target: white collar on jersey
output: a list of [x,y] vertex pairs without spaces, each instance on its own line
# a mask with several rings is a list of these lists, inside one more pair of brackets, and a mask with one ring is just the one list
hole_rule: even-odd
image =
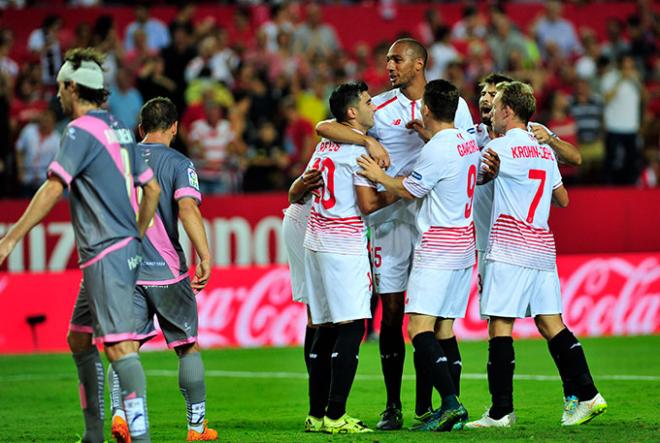
[[[410,107],[413,102],[413,101],[408,98],[404,95],[398,87],[396,91],[396,96],[399,102],[407,108]],[[421,111],[421,108],[423,104],[423,99],[419,99],[414,101],[416,105],[416,108]]]

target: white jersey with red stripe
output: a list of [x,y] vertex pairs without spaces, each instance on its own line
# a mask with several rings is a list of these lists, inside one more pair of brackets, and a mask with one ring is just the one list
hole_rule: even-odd
[[[405,176],[410,174],[416,162],[425,143],[419,135],[413,130],[406,129],[406,124],[412,120],[423,120],[421,113],[423,105],[423,99],[411,100],[404,95],[398,87],[382,93],[372,98],[372,102],[376,107],[374,127],[369,130],[369,134],[375,138],[387,149],[391,164],[387,171],[389,176]],[[414,216],[410,206],[403,202],[398,202],[376,212],[369,217],[371,224],[377,224],[394,219],[414,225]],[[474,130],[472,117],[467,104],[463,98],[459,98],[454,124],[457,128],[472,133]]]
[[322,171],[324,184],[313,198],[304,241],[304,247],[313,251],[350,255],[367,255],[366,225],[358,206],[355,186],[376,187],[372,182],[357,174],[360,169],[357,163],[357,158],[368,153],[364,147],[350,144],[341,144],[325,139],[318,144],[312,159],[311,167]]
[[[476,242],[478,251],[486,251],[488,246],[488,241],[491,224],[491,219],[493,195],[493,182],[491,181],[485,184],[477,186],[475,193],[474,204],[474,219],[476,231]],[[482,151],[491,140],[488,126],[483,123],[475,124],[475,136],[478,146]],[[539,125],[549,132],[552,137],[558,137],[545,126],[539,123],[533,122],[529,122],[527,126],[529,133],[533,125]]]
[[435,134],[422,150],[413,172],[403,180],[403,186],[414,196],[421,199],[417,216],[417,229],[422,234],[415,248],[414,267],[438,269],[463,269],[473,266],[475,262],[475,244],[472,208],[480,160],[480,152],[475,140],[465,131],[454,129],[445,129]]
[[491,228],[486,259],[541,270],[554,270],[556,265],[556,255],[554,237],[548,226],[548,221],[553,190],[563,185],[555,154],[551,148],[545,145],[540,145],[532,133],[517,128],[510,130],[503,136],[491,141],[486,147],[495,151],[499,156],[501,161],[499,174],[494,181],[494,193],[491,217]]

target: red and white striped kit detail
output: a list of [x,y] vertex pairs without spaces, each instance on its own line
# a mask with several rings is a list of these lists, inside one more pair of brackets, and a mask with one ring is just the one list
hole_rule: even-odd
[[309,213],[311,205],[311,198],[308,201],[302,204],[300,203],[291,203],[285,211],[285,215],[293,220],[295,220],[302,223],[306,223]]
[[487,259],[498,261],[534,269],[553,271],[556,265],[556,257],[555,242],[553,234],[550,230],[542,228],[536,228],[524,222],[505,214],[500,214],[491,229]]
[[475,234],[474,225],[472,222],[470,225],[462,227],[450,227],[432,226],[423,234],[420,242],[416,248],[414,258],[416,267],[430,269],[463,269],[473,266],[475,262]]
[[360,216],[354,216],[342,218],[331,218],[325,217],[312,208],[309,216],[305,238],[304,247],[319,252],[327,252],[348,255],[362,255],[367,254],[366,225]]

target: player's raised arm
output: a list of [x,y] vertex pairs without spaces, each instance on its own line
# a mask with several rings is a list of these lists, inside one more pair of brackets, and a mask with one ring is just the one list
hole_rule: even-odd
[[0,264],[2,264],[18,242],[37,224],[49,213],[55,204],[60,198],[64,190],[64,186],[60,179],[54,176],[50,176],[43,184],[32,199],[28,207],[16,224],[11,227],[6,235],[0,241]]
[[178,216],[181,221],[185,231],[191,241],[199,259],[196,267],[195,276],[190,284],[195,291],[201,291],[206,285],[210,276],[211,268],[211,257],[206,233],[201,214],[197,201],[193,198],[183,198],[177,201],[179,210]]
[[139,208],[137,224],[139,236],[143,237],[150,223],[154,216],[157,207],[161,189],[156,179],[154,177],[142,186],[143,192],[143,196]]
[[318,169],[308,169],[299,177],[293,182],[289,189],[288,195],[289,203],[294,203],[299,202],[304,199],[305,195],[309,192],[324,185],[321,171]]
[[316,126],[316,133],[320,136],[339,143],[346,143],[359,145],[365,147],[373,159],[381,166],[386,168],[390,166],[390,159],[387,150],[373,137],[356,132],[346,126],[332,119],[319,122]]
[[363,169],[357,172],[361,176],[365,177],[375,183],[380,183],[391,193],[400,198],[411,200],[416,199],[403,185],[403,177],[391,177],[385,173],[375,161],[368,156],[363,155],[357,159],[358,165]]
[[582,162],[582,157],[577,147],[567,142],[552,134],[542,125],[536,124],[532,124],[531,127],[533,134],[540,143],[549,145],[556,152],[561,163],[573,166],[580,166]]

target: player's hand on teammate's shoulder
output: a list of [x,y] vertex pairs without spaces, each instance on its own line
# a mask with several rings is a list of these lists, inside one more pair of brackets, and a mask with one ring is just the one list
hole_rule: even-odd
[[548,144],[551,140],[552,136],[543,126],[536,124],[532,124],[531,127],[533,133],[535,137],[540,144]]
[[383,169],[379,165],[376,161],[369,156],[365,155],[361,155],[361,156],[357,158],[357,163],[362,169],[356,172],[360,175],[365,177],[373,182],[379,182],[379,180],[385,173]]
[[301,178],[306,190],[310,191],[319,187],[323,186],[323,182],[322,171],[319,169],[307,169],[303,174]]
[[425,127],[423,122],[418,119],[409,121],[406,125],[406,128],[414,130],[421,137],[424,142],[428,142],[431,137],[431,132]]
[[369,136],[365,136],[365,147],[369,153],[369,154],[376,162],[380,166],[387,169],[390,165],[390,160],[389,155],[387,151],[380,142],[375,139],[376,138]]
[[210,276],[211,270],[211,264],[210,259],[204,259],[199,262],[196,267],[195,275],[191,283],[194,292],[197,293],[205,288],[208,282]]
[[481,173],[477,184],[483,184],[488,182],[494,179],[498,175],[500,167],[500,160],[499,156],[495,151],[488,147],[484,152],[481,159]]

